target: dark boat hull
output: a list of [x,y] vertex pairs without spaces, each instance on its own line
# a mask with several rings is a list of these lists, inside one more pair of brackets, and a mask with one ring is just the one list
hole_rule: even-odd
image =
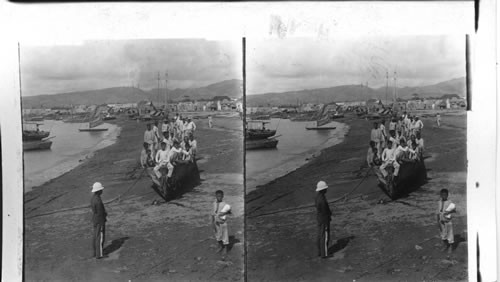
[[388,171],[388,176],[384,178],[380,170],[378,169],[375,170],[379,181],[379,185],[390,198],[394,200],[403,195],[408,194],[419,188],[422,185],[426,183],[427,179],[427,171],[423,160],[418,162],[405,162],[401,164],[397,181],[394,180],[393,174],[393,170],[392,166],[385,169]]
[[337,128],[335,127],[308,127],[307,125],[306,129],[309,130],[333,130]]
[[147,171],[149,175],[153,182],[153,186],[152,187],[159,196],[166,201],[168,201],[177,197],[188,191],[200,183],[200,176],[198,168],[196,162],[191,162],[187,163],[178,163],[175,168],[171,178],[168,182],[166,176],[169,169],[165,168],[159,169],[162,174],[160,178],[157,177],[152,168],[148,168]]
[[49,136],[50,134],[50,132],[43,131],[35,132],[27,131],[23,131],[23,141],[38,141],[43,139]]
[[25,141],[27,142],[23,142],[23,149],[24,151],[39,150],[47,150],[51,148],[52,142],[53,141]]
[[106,131],[109,129],[107,128],[87,128],[85,129],[79,129],[80,132],[93,132]]
[[276,139],[260,139],[258,140],[246,140],[245,143],[245,148],[246,150],[265,149],[269,149],[276,148],[278,143],[278,140]]
[[276,134],[276,130],[247,130],[247,132],[246,136],[247,140],[254,140],[261,139],[265,139],[269,137],[273,136]]

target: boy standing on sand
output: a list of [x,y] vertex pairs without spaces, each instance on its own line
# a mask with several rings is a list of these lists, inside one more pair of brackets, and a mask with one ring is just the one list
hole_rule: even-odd
[[448,254],[452,252],[452,248],[449,247],[454,244],[454,238],[452,220],[451,214],[456,212],[455,208],[455,204],[448,200],[448,190],[443,188],[440,192],[441,199],[438,203],[437,218],[438,225],[440,230],[440,235],[443,242],[443,251],[448,250]]
[[93,246],[94,256],[96,259],[100,259],[104,257],[103,251],[103,247],[105,239],[105,226],[106,218],[107,214],[100,196],[102,193],[104,188],[101,183],[97,182],[93,184],[92,191],[93,195],[91,201],[91,207],[93,215],[92,219],[93,223],[94,232],[93,233]]
[[438,114],[437,112],[436,119],[438,127],[440,127],[441,119],[439,112]]
[[224,195],[223,190],[217,190],[215,193],[216,197],[216,201],[214,202],[211,216],[212,220],[212,223],[214,227],[215,236],[220,248],[219,248],[218,252],[222,252],[225,248],[227,255],[229,242],[227,220],[227,214],[231,213],[231,208],[228,204],[223,201]]

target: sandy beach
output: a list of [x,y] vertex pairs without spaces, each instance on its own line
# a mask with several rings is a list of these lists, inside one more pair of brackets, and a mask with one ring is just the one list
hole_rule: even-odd
[[[152,206],[152,201],[161,199],[151,188],[152,182],[139,166],[139,158],[143,136],[146,125],[123,117],[112,122],[122,128],[116,143],[98,151],[74,169],[25,194],[24,204],[25,226],[25,247],[24,276],[27,281],[76,281],[202,281],[211,280],[236,281],[243,280],[243,179],[242,124],[239,118],[214,118],[216,128],[209,129],[206,119],[195,120],[198,127],[196,134],[200,159],[198,163],[202,183],[178,199]],[[108,217],[105,248],[108,258],[96,261],[92,256],[92,228],[90,207],[84,207],[90,203],[90,187],[96,180],[104,184],[105,190],[102,197],[104,202],[113,201],[106,205]],[[230,251],[226,259],[216,252],[217,245],[209,221],[209,214],[214,198],[214,192],[219,189],[225,191],[225,201],[232,205],[232,215],[229,221]]]
[[[462,112],[442,112],[442,126],[438,128],[433,117],[423,118],[424,126],[425,151],[429,181],[416,191],[395,201],[391,201],[377,185],[377,179],[373,172],[363,179],[368,172],[365,161],[372,122],[352,116],[343,119],[350,129],[342,143],[323,150],[321,154],[300,168],[249,193],[246,198],[247,274],[249,281],[446,281],[467,281],[466,202],[466,114]],[[317,258],[316,241],[316,212],[314,208],[315,184],[320,180],[326,181],[330,186],[327,196],[329,201],[338,200],[330,205],[333,213],[331,228],[332,239],[330,251],[334,255],[328,259]],[[450,189],[450,198],[457,206],[457,213],[454,219],[454,230],[457,247],[451,255],[442,252],[435,216],[441,188]],[[349,192],[347,199],[337,200]]]

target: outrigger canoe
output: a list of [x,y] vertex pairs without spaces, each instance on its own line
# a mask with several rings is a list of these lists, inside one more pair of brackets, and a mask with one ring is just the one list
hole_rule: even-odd
[[418,161],[404,160],[400,167],[399,174],[396,180],[393,175],[394,168],[391,165],[386,168],[388,175],[384,178],[379,168],[375,170],[377,176],[379,181],[379,185],[382,189],[390,198],[394,200],[401,196],[409,193],[419,188],[419,187],[427,182],[427,171],[423,160]]
[[153,182],[152,188],[154,189],[156,193],[166,201],[168,201],[190,190],[200,183],[200,174],[196,162],[185,162],[179,161],[176,165],[171,178],[167,180],[168,169],[166,167],[159,169],[162,175],[159,179],[154,172],[152,167],[148,168],[147,171]]

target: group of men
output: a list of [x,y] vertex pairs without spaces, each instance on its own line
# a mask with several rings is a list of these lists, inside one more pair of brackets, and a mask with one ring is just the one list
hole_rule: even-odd
[[400,166],[403,161],[419,161],[423,158],[424,148],[424,139],[422,138],[423,122],[416,116],[411,116],[404,112],[402,116],[392,118],[389,124],[388,133],[385,126],[385,120],[382,120],[380,124],[374,122],[371,132],[371,138],[367,155],[367,163],[369,167],[378,167],[385,178],[388,174],[386,168],[391,164],[394,168],[393,176],[397,179]]
[[197,146],[197,142],[194,137],[196,129],[196,124],[192,121],[191,117],[184,119],[178,114],[174,118],[170,120],[166,117],[160,129],[156,120],[154,124],[147,124],[147,129],[144,134],[144,142],[140,160],[142,168],[150,167],[154,167],[153,171],[159,179],[162,175],[160,169],[165,167],[168,169],[167,180],[171,178],[177,162],[192,162],[196,160]]

